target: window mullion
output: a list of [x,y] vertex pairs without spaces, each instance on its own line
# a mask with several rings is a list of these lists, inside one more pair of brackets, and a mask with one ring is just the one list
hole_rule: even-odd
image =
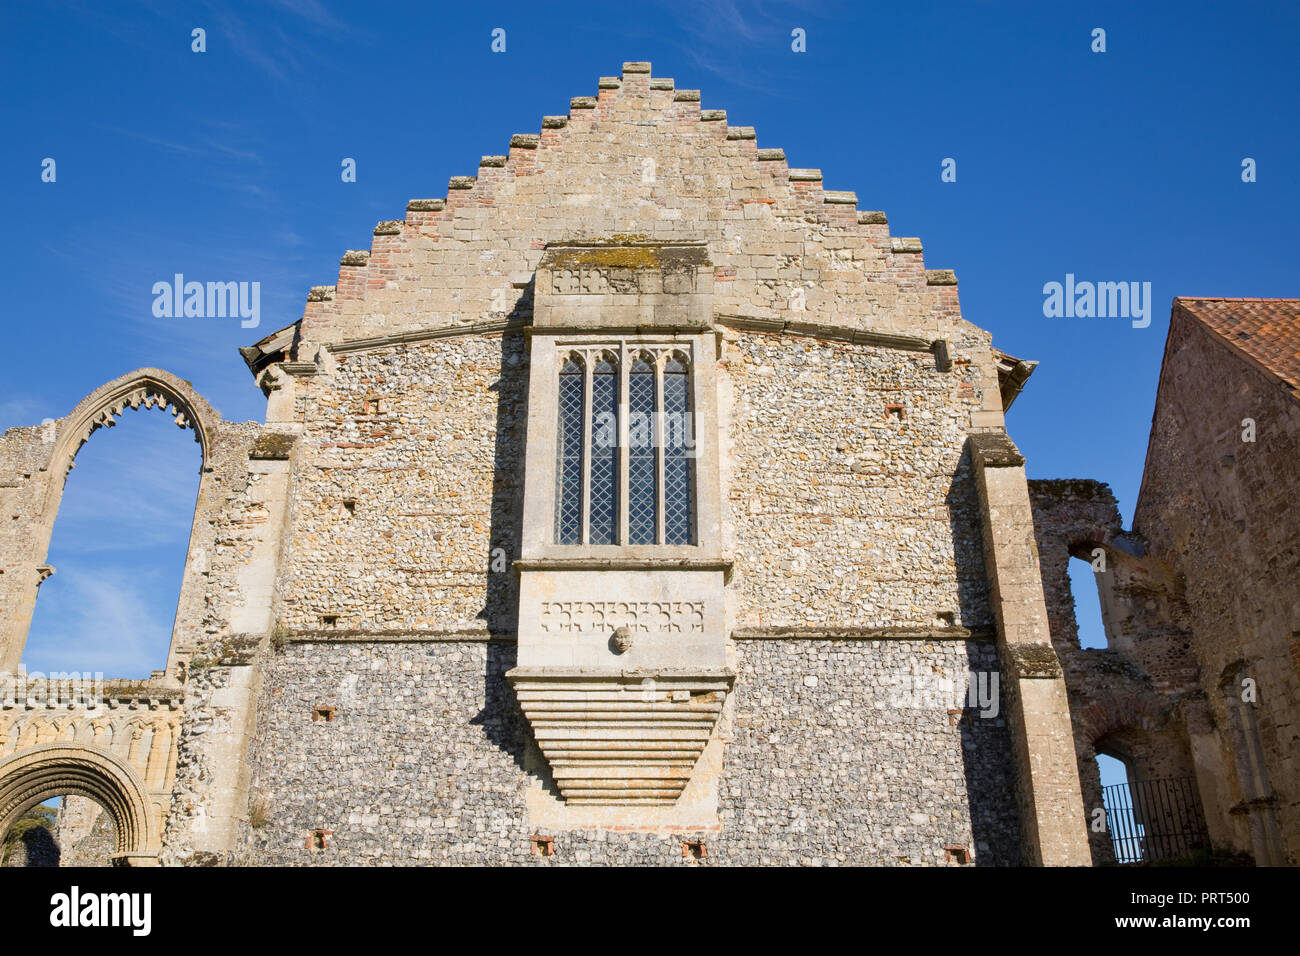
[[583,439],[582,477],[581,484],[582,492],[581,543],[588,546],[590,538],[591,456],[592,458],[591,440],[593,385],[593,356],[587,353],[584,364]]
[[666,505],[664,458],[665,447],[664,422],[664,392],[662,356],[658,356],[655,363],[655,392],[653,421],[655,453],[656,536],[656,542],[663,545],[666,541],[665,520],[665,503]]
[[626,545],[629,540],[629,482],[630,462],[629,439],[629,359],[626,341],[619,343],[619,379],[617,405],[618,411],[618,452],[617,483],[618,493],[617,544]]

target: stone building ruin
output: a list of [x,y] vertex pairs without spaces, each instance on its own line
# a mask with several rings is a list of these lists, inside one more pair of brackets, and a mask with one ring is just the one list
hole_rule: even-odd
[[[1179,298],[1173,306],[1144,473],[1132,531],[1125,531],[1110,488],[1096,481],[1029,481],[1050,628],[1069,691],[1085,806],[1102,804],[1095,755],[1105,753],[1125,763],[1130,780],[1155,781],[1146,830],[1181,830],[1215,847],[1245,854],[1261,865],[1295,864],[1300,854],[1300,536],[1294,463],[1300,458],[1300,300]],[[1107,648],[1080,648],[1072,598],[1066,568],[1071,556],[1091,559],[1098,553],[1106,570],[1096,575]],[[1115,854],[1107,833],[1091,833],[1094,861],[1111,862]],[[1194,798],[1190,815],[1164,799],[1184,789]],[[1177,856],[1181,842],[1163,851]],[[1176,790],[1164,781],[1185,781]]]
[[[410,200],[403,218],[378,223],[369,248],[344,252],[335,284],[311,288],[301,319],[240,351],[267,404],[265,424],[228,422],[175,374],[144,368],[100,387],[53,425],[8,429],[0,440],[0,671],[18,672],[66,473],[82,442],[131,408],[162,407],[193,432],[203,454],[198,500],[166,668],[146,681],[106,681],[101,699],[54,709],[38,691],[0,703],[0,831],[48,796],[71,794],[98,801],[115,824],[115,861],[132,864],[791,863],[1086,865],[1105,856],[1087,827],[1096,796],[1092,748],[1137,733],[1131,758],[1164,773],[1194,773],[1221,742],[1219,702],[1192,699],[1205,674],[1186,660],[1178,569],[1129,544],[1104,485],[1030,482],[1003,418],[1033,370],[961,316],[955,273],[926,267],[919,239],[891,236],[887,219],[786,157],[641,62],[599,86],[448,185],[446,197]],[[1102,668],[1072,645],[1059,558],[1094,542],[1115,556],[1114,646]],[[1295,861],[1294,773],[1269,764],[1282,857],[1256,854],[1262,862]],[[1231,814],[1235,793],[1202,799]],[[1250,825],[1215,833],[1239,846]],[[1151,592],[1154,613],[1122,595]]]

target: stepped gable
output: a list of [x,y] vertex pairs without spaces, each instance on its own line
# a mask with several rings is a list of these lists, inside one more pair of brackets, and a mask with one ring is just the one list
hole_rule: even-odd
[[891,237],[884,212],[858,210],[855,192],[825,188],[820,170],[790,166],[783,149],[759,146],[753,126],[729,126],[725,110],[702,108],[700,91],[677,89],[673,79],[652,77],[648,62],[624,63],[621,76],[600,78],[597,95],[574,97],[567,115],[544,116],[539,132],[514,134],[506,153],[482,156],[477,175],[451,176],[445,197],[411,199],[404,217],[378,223],[368,248],[344,252],[335,285],[313,286],[301,320],[244,352],[251,367],[275,349],[282,356],[312,360],[320,345],[387,339],[431,330],[490,331],[531,320],[533,274],[548,243],[579,241],[705,241],[714,267],[714,313],[783,327],[781,322],[933,339],[954,337],[954,329],[978,332],[960,318],[955,275],[948,269],[925,270],[920,239]]

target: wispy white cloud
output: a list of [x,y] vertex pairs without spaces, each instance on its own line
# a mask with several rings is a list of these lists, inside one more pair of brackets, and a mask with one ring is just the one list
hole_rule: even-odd
[[346,36],[349,43],[373,43],[378,41],[372,31],[334,15],[320,0],[272,0],[244,16],[235,13],[226,1],[202,0],[196,4],[176,4],[168,0],[138,0],[134,3],[97,4],[80,0],[63,0],[59,5],[80,20],[93,23],[97,31],[117,42],[156,52],[153,38],[157,33],[141,29],[141,10],[155,18],[184,42],[180,47],[188,56],[191,28],[205,28],[209,52],[223,45],[253,68],[282,85],[292,85],[311,78],[313,64],[324,60],[328,54],[302,42],[304,31],[322,38]]
[[274,4],[326,30],[338,30],[348,28],[347,24],[335,17],[317,0],[271,0]]
[[23,662],[28,672],[99,672],[108,677],[143,677],[165,665],[174,609],[175,583],[170,592],[174,602],[169,610],[157,597],[160,590],[166,590],[161,571],[132,567],[82,569],[71,565],[43,584]]
[[[252,150],[239,148],[222,141],[220,136],[207,133],[192,143],[183,143],[165,139],[116,126],[97,124],[98,128],[129,137],[175,152],[194,155],[207,155],[216,158],[256,164],[261,164],[263,160],[260,154]],[[221,126],[222,136],[243,133],[243,129],[236,124],[223,123],[210,125]]]
[[[143,354],[166,355],[169,370],[191,379],[184,369],[210,365],[214,351],[234,356],[234,349],[266,334],[264,330],[288,324],[301,316],[306,289],[317,280],[320,263],[302,253],[288,254],[278,235],[259,229],[252,234],[230,227],[223,231],[192,224],[187,228],[159,226],[148,229],[120,229],[111,235],[92,232],[63,236],[42,245],[45,256],[65,260],[68,269],[84,273],[88,284],[97,291],[98,322],[127,323],[132,341]],[[177,271],[196,281],[259,281],[261,300],[261,329],[245,329],[234,319],[158,318],[152,313],[154,282],[171,282]],[[58,418],[70,409],[47,413]]]
[[759,45],[791,43],[791,30],[799,26],[813,33],[815,22],[819,25],[825,22],[827,6],[818,0],[795,3],[772,3],[759,0],[723,0],[702,4],[685,4],[661,0],[661,5],[681,26],[681,34],[691,38],[690,42],[668,40],[695,68],[722,78],[730,85],[757,92],[776,99],[791,99],[791,95],[778,76],[754,71],[747,62]]
[[212,3],[204,4],[209,16],[215,19],[221,38],[237,56],[280,84],[290,86],[307,83],[314,73],[312,65],[324,61],[327,54],[312,43],[303,44],[301,30],[312,31],[325,39],[346,35],[350,43],[375,41],[373,35],[363,27],[341,20],[317,0],[275,0],[270,6],[289,15],[291,22],[284,25],[270,21],[262,9],[256,19],[246,19],[237,15],[226,6]]

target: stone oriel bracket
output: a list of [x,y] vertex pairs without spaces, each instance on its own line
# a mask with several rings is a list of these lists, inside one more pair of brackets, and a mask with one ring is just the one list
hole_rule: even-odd
[[672,805],[685,788],[719,718],[736,676],[730,669],[693,669],[690,674],[659,671],[588,672],[572,669],[518,667],[507,674],[565,802],[571,805]]

